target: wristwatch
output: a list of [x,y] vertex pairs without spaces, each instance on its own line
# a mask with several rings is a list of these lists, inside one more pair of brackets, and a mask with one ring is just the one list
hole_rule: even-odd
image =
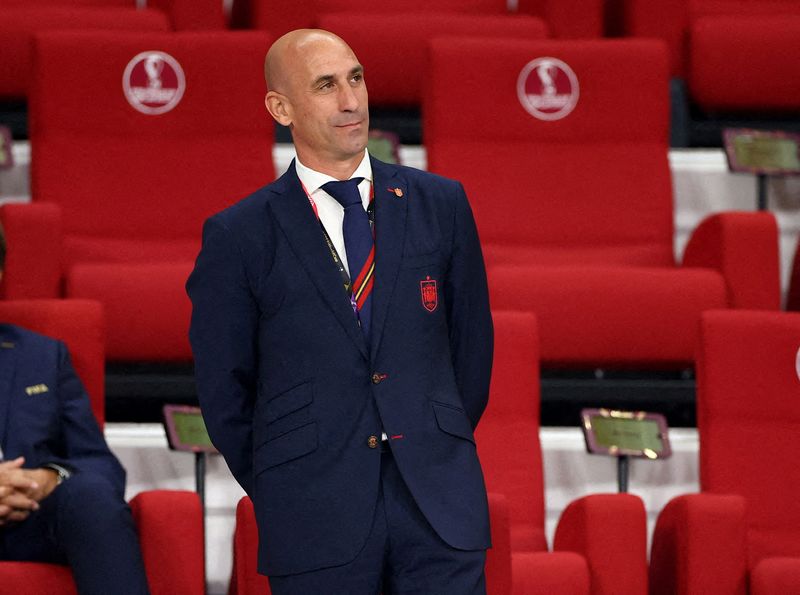
[[43,465],[43,468],[47,468],[52,470],[56,472],[58,476],[57,481],[57,485],[59,485],[72,476],[72,472],[66,468],[58,464],[54,463],[47,463]]

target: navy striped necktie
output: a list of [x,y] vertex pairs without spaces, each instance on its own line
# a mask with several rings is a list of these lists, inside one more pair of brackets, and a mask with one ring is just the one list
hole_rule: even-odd
[[343,232],[346,254],[351,281],[352,301],[365,338],[369,341],[369,335],[371,316],[371,294],[374,282],[374,243],[373,234],[368,215],[363,206],[358,186],[364,178],[359,177],[348,180],[329,182],[323,185],[322,189],[339,202],[344,208]]

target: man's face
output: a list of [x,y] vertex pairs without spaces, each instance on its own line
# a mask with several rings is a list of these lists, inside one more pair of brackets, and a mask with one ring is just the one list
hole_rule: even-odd
[[302,161],[342,162],[363,153],[367,143],[369,125],[368,98],[362,67],[349,47],[339,41],[328,39],[310,41],[298,51],[295,67],[289,72],[288,113],[294,142]]

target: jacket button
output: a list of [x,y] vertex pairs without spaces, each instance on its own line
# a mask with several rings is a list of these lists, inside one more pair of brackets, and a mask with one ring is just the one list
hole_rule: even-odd
[[377,385],[377,384],[381,383],[385,376],[377,372],[374,372],[371,378],[372,383]]
[[376,435],[372,435],[368,437],[367,443],[369,448],[374,449],[378,447],[379,445],[379,440],[377,436]]

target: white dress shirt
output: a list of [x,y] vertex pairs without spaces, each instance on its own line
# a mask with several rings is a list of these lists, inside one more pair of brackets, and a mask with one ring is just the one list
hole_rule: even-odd
[[[301,163],[298,157],[295,161],[296,172],[306,191],[311,197],[316,205],[319,218],[334,246],[349,276],[349,270],[342,228],[344,216],[344,209],[340,203],[321,188],[325,183],[338,180],[330,176],[311,169]],[[364,179],[358,186],[365,212],[369,205],[372,181],[371,163],[366,148],[362,160],[350,178],[363,177]]]

